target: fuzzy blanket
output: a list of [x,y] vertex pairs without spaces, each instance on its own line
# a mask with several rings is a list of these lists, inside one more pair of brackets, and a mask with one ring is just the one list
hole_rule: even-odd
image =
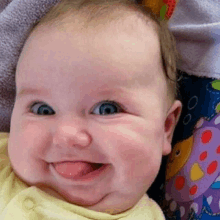
[[220,0],[177,0],[179,1],[172,17],[169,22],[170,29],[174,35],[176,39],[177,43],[177,48],[182,57],[178,64],[178,69],[183,71],[190,75],[201,77],[206,77],[220,79]]
[[0,131],[8,132],[10,128],[10,121],[15,95],[15,72],[18,59],[24,43],[27,38],[32,27],[50,8],[56,4],[60,0],[0,0]]

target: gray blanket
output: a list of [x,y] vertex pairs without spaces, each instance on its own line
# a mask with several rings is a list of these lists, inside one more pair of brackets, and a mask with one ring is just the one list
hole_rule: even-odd
[[24,43],[28,36],[32,27],[52,6],[56,4],[60,0],[0,0],[0,131],[8,132],[10,128],[10,121],[15,95],[15,72],[18,59]]
[[169,23],[170,24],[170,28],[175,37],[177,41],[177,48],[183,58],[179,61],[178,68],[183,71],[189,74],[201,77],[205,76],[207,77],[220,79],[220,0],[179,0],[177,7]]

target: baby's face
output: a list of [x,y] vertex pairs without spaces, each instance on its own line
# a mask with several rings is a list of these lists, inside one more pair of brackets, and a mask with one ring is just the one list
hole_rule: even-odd
[[161,66],[158,37],[150,25],[137,33],[133,30],[122,30],[111,27],[100,29],[81,30],[72,24],[72,30],[68,25],[63,29],[43,26],[36,29],[26,43],[18,63],[16,75],[17,94],[12,117],[8,150],[10,159],[15,173],[28,184],[37,186],[63,200],[98,211],[115,213],[124,211],[137,203],[155,179],[159,169],[162,155],[170,152],[170,145],[165,127],[168,109],[167,92],[165,77]]

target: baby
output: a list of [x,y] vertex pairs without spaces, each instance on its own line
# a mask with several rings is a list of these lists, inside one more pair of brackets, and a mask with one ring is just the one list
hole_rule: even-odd
[[75,219],[139,219],[165,219],[158,205],[145,194],[157,176],[160,167],[162,156],[170,153],[173,132],[181,111],[181,103],[176,98],[175,54],[172,38],[165,24],[159,22],[149,13],[131,1],[123,0],[72,1],[64,0],[48,12],[46,16],[35,26],[24,46],[16,70],[16,98],[12,116],[9,139],[2,134],[0,171],[0,219],[9,220],[14,219]]

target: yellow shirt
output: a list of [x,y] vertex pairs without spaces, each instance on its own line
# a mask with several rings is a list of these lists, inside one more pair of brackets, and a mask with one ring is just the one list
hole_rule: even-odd
[[29,186],[17,177],[13,171],[9,160],[7,151],[8,133],[0,133],[0,219],[3,220],[146,220],[150,219],[161,220],[165,219],[161,210],[155,202],[146,195],[144,195],[140,201],[131,209],[122,213],[113,215],[94,211],[60,200],[48,194],[34,186]]

